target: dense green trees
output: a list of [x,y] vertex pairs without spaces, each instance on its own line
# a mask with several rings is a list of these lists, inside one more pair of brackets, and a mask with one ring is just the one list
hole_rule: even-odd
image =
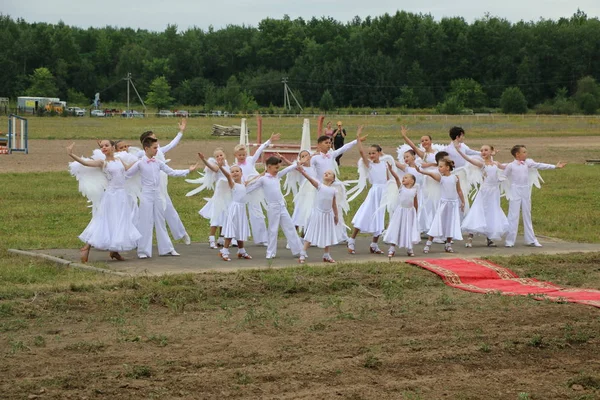
[[562,111],[596,113],[600,107],[600,96],[596,82],[600,77],[600,21],[579,11],[570,18],[513,23],[488,15],[470,24],[460,17],[436,20],[430,15],[402,12],[343,23],[330,18],[294,19],[264,19],[255,27],[230,25],[221,30],[192,28],[181,32],[175,24],[160,32],[109,27],[81,29],[63,24],[29,23],[0,14],[0,96],[14,98],[31,92],[36,69],[44,68],[52,76],[55,87],[47,91],[64,99],[81,99],[81,93],[91,102],[95,92],[101,92],[102,101],[124,101],[126,92],[124,78],[129,71],[143,97],[149,96],[151,83],[161,75],[172,89],[173,103],[196,105],[207,108],[222,107],[234,111],[270,105],[281,106],[283,101],[282,77],[289,77],[288,83],[295,93],[301,93],[304,106],[318,106],[327,90],[338,107],[434,107],[458,110],[500,106],[502,94],[510,87],[519,88],[529,107],[542,112]]

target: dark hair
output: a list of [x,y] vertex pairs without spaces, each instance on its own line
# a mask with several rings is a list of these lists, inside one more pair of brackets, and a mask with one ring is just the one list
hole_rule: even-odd
[[381,154],[382,150],[382,149],[380,145],[376,144],[373,144],[369,147],[372,147],[376,149],[378,153],[379,151]]
[[436,153],[435,158],[436,163],[439,163],[440,160],[449,156],[448,152],[444,151],[440,151]]
[[414,150],[410,149],[404,152],[407,153],[408,153],[416,157],[416,152]]
[[449,135],[452,141],[453,140],[454,140],[461,135],[464,135],[465,133],[464,129],[462,127],[454,126],[449,131]]
[[514,157],[516,157],[516,155],[520,150],[522,148],[526,148],[526,146],[524,145],[516,145],[512,147],[511,151],[511,155]]
[[155,143],[159,141],[158,140],[154,138],[150,137],[146,137],[143,141],[142,144],[144,149],[149,148]]
[[432,140],[432,139],[431,135],[424,135],[422,136],[427,136],[430,140],[431,142]]
[[105,140],[109,142],[112,147],[116,147],[116,144],[119,143],[109,139],[103,139],[99,141],[101,142],[100,143]]
[[448,158],[444,158],[440,160],[438,164],[441,163],[443,163],[448,166],[450,171],[453,171],[455,167],[455,162]]
[[266,160],[266,164],[267,166],[272,165],[277,165],[281,163],[282,161],[281,159],[275,156],[271,156]]
[[317,140],[318,145],[319,144],[327,140],[331,140],[331,137],[330,137],[326,135],[324,135],[320,136]]
[[149,137],[153,134],[153,131],[146,131],[142,133],[140,137],[140,141],[143,145],[145,139]]

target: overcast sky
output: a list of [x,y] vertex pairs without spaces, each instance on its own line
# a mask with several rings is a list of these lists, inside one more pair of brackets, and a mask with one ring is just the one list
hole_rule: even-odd
[[506,0],[502,1],[476,0],[423,0],[419,1],[393,0],[308,0],[295,2],[283,0],[244,0],[240,1],[222,0],[213,1],[197,0],[102,0],[98,1],[58,0],[0,0],[0,14],[9,15],[15,19],[22,18],[28,22],[43,22],[56,23],[61,20],[67,24],[84,28],[110,26],[140,28],[162,32],[170,24],[176,24],[180,31],[195,26],[206,30],[211,24],[216,30],[229,24],[257,26],[258,22],[266,17],[280,18],[287,14],[293,19],[299,17],[306,19],[325,16],[344,22],[352,20],[354,16],[364,17],[395,13],[398,9],[415,13],[432,14],[437,21],[444,17],[461,16],[470,22],[483,17],[486,13],[507,19],[512,22],[569,17],[579,8],[591,18],[600,16],[600,0]]

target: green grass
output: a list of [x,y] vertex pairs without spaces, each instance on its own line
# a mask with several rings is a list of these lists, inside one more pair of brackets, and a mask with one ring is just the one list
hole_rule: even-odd
[[[408,125],[416,138],[423,134],[430,134],[435,141],[448,142],[448,129],[456,124],[464,127],[470,140],[502,138],[537,137],[597,136],[600,120],[597,116],[509,116],[505,115],[489,116],[402,116],[390,115],[368,116],[347,116],[327,115],[324,122],[342,120],[349,134],[353,135],[358,125],[366,125],[365,131],[382,144],[398,143],[400,136],[400,125]],[[159,118],[153,117],[128,119],[117,117],[110,118],[68,117],[40,117],[28,116],[29,139],[91,139],[100,138],[123,139],[137,141],[141,133],[147,130],[153,130],[161,138],[165,139],[173,137],[177,131],[178,118]],[[281,117],[275,116],[263,116],[263,138],[269,136],[271,132],[281,132],[287,140],[300,141],[303,118],[310,118],[312,136],[316,136],[318,115]],[[211,136],[212,124],[229,125],[240,125],[240,116],[230,118],[216,117],[197,117],[189,119],[186,139],[220,140],[223,138]],[[251,139],[256,137],[257,125],[255,116],[247,116]],[[7,124],[7,116],[0,116],[0,131],[4,131]]]

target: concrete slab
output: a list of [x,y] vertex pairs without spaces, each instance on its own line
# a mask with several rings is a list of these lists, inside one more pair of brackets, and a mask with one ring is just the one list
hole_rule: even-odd
[[[121,253],[127,261],[114,261],[109,259],[108,252],[95,250],[90,251],[89,263],[133,276],[213,272],[226,272],[244,269],[259,269],[291,267],[300,265],[297,260],[285,246],[285,241],[280,240],[277,257],[272,260],[265,259],[265,248],[252,244],[245,248],[254,259],[248,260],[233,258],[231,262],[225,262],[219,256],[218,250],[210,250],[207,243],[194,243],[190,245],[176,244],[175,248],[181,255],[177,257],[169,256],[158,256],[155,247],[153,257],[149,259],[138,259],[135,252]],[[455,253],[445,253],[443,244],[433,244],[430,253],[426,255],[422,253],[425,240],[415,246],[416,258],[466,257],[471,258],[498,255],[502,256],[540,254],[552,254],[582,252],[600,252],[600,244],[572,243],[549,238],[538,237],[543,248],[528,247],[523,244],[523,238],[519,236],[516,247],[506,249],[501,241],[496,248],[486,247],[485,238],[474,238],[473,247],[468,249],[464,247],[464,242],[456,242],[453,246]],[[369,254],[370,237],[357,237],[356,248],[358,254],[352,255],[348,254],[346,245],[332,246],[331,255],[339,263],[366,262],[377,262],[388,261],[387,253],[388,245],[381,245],[384,255]],[[30,251],[38,254],[52,256],[68,261],[71,266],[76,267],[79,260],[79,249],[45,249]],[[307,265],[327,265],[322,262],[322,249],[311,247],[308,251]],[[408,258],[404,249],[398,249],[392,261],[402,262]],[[232,255],[236,256],[237,248],[231,248]]]

